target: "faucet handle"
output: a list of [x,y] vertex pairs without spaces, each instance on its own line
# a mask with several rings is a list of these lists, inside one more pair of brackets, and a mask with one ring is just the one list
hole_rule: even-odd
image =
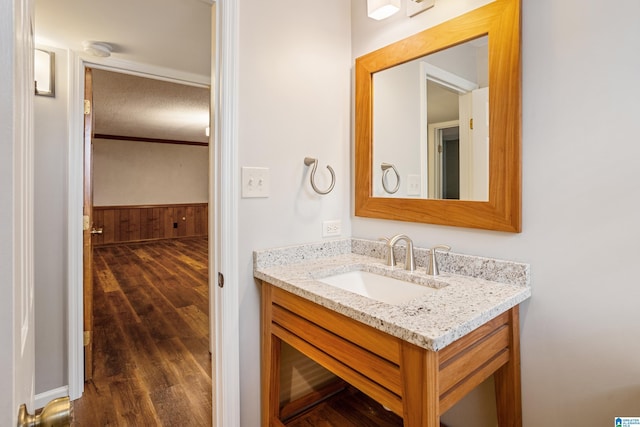
[[391,244],[391,239],[386,237],[382,237],[377,240],[384,242],[387,248],[386,261],[387,266],[395,267],[396,265],[395,257],[393,251],[393,247]]
[[447,245],[437,245],[429,249],[430,251],[429,260],[427,264],[427,274],[430,275],[435,276],[439,275],[439,271],[436,258],[435,257],[436,249],[440,249],[444,251],[448,251],[452,248]]

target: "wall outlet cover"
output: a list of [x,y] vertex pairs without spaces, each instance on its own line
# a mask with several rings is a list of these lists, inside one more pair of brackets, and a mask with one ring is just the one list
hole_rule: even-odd
[[341,220],[329,220],[323,222],[322,237],[333,237],[341,235]]
[[407,177],[407,195],[410,196],[420,196],[421,194],[420,181],[420,175],[416,174],[409,174]]

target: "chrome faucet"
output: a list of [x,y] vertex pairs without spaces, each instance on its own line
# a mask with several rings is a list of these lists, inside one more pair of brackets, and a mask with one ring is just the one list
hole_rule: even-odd
[[405,269],[409,271],[415,271],[415,262],[413,250],[413,244],[411,239],[407,235],[403,234],[399,234],[390,238],[384,238],[381,240],[385,241],[388,249],[387,254],[387,265],[392,267],[396,266],[395,256],[393,250],[394,247],[399,240],[406,240],[406,246]]
[[438,276],[439,272],[437,261],[435,255],[437,249],[441,249],[445,251],[450,251],[451,247],[444,245],[438,245],[431,248],[427,264],[427,275]]

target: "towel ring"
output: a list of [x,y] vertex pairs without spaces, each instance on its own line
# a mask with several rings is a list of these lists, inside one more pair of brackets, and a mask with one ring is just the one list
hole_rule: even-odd
[[[381,163],[381,168],[383,172],[381,180],[384,191],[390,194],[394,194],[398,191],[400,183],[400,176],[397,170],[393,164],[385,163]],[[387,185],[387,175],[389,172],[391,168],[396,176],[396,186],[390,190]]]
[[310,177],[310,182],[313,190],[319,194],[323,195],[327,194],[333,190],[335,183],[335,175],[334,171],[331,166],[327,165],[327,169],[328,169],[331,175],[331,183],[328,189],[323,191],[318,188],[315,184],[314,179],[317,168],[318,162],[316,158],[305,157],[304,163],[307,167],[313,165]]

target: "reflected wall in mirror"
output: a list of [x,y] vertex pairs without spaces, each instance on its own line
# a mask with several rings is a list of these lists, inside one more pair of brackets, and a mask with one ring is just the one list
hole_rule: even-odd
[[[489,183],[488,164],[488,44],[486,36],[377,72],[373,76],[373,183],[372,193],[374,197],[453,199],[487,201]],[[389,179],[382,164],[394,164],[398,175]],[[391,193],[388,189],[396,187],[397,191]]]
[[[517,232],[521,232],[521,115],[520,0],[496,0],[491,3],[356,59],[355,130],[355,212],[357,216]],[[450,65],[457,62],[475,62],[467,68]],[[391,167],[383,171],[382,164],[393,165],[398,173],[390,173]],[[402,85],[392,85],[389,81],[403,81]],[[476,52],[464,56],[459,51]],[[386,190],[398,186],[393,194]]]

